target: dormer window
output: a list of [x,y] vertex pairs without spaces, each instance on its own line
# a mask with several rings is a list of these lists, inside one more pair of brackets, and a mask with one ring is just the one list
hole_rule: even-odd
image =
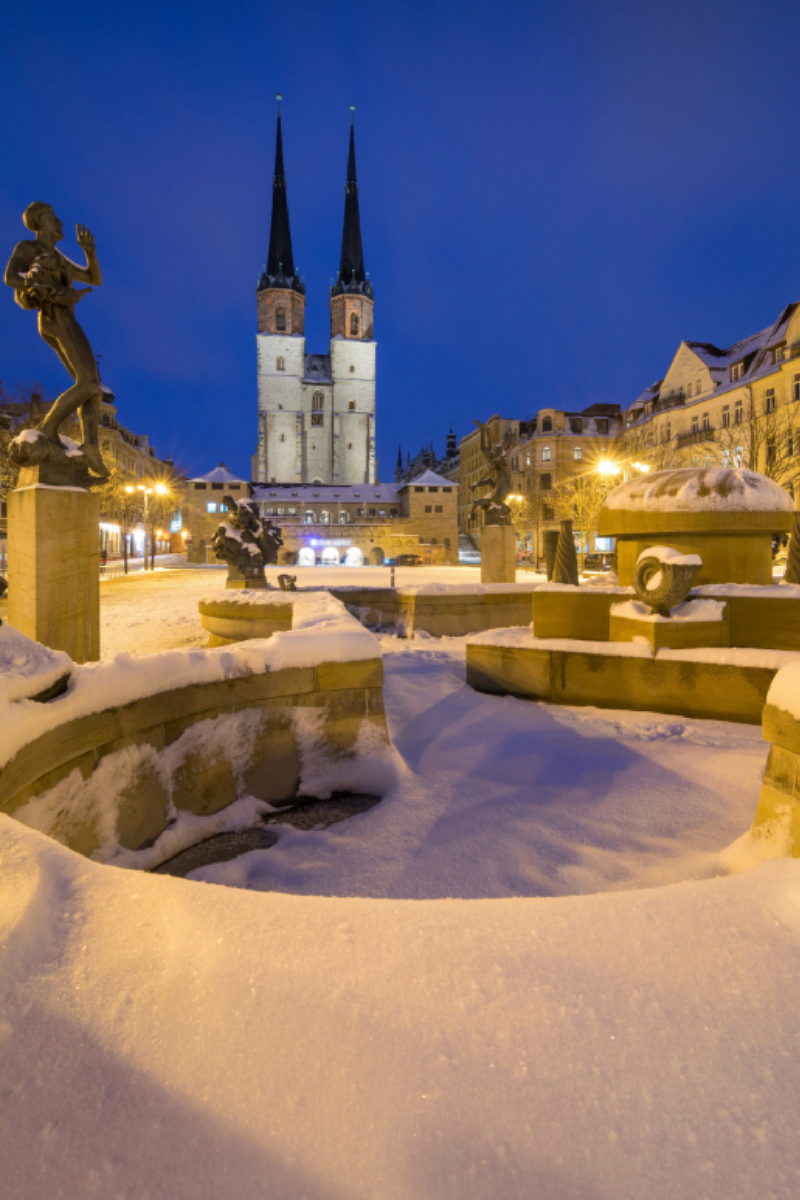
[[771,360],[773,364],[783,361],[785,356],[785,343],[781,343],[771,349]]
[[285,310],[282,308],[276,308],[276,330],[280,332],[285,331],[286,327],[286,319]]
[[744,372],[744,362],[742,361],[731,366],[731,382],[735,382],[743,378]]
[[548,416],[543,418],[542,423],[542,432],[551,432],[553,427],[552,422],[552,418]]
[[357,313],[352,313],[350,320],[350,330],[351,336],[358,336],[359,330],[359,319]]
[[608,419],[598,419],[596,423],[597,427],[598,433],[604,435],[608,433]]
[[571,418],[570,420],[571,432],[578,434],[582,433],[583,422],[581,418]]
[[283,356],[278,356],[276,360],[276,369],[279,371],[285,371],[285,361]]

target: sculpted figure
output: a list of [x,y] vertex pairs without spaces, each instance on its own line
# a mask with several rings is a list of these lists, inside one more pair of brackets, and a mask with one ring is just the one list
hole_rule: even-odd
[[489,472],[485,477],[473,485],[473,491],[479,488],[491,486],[493,490],[490,495],[473,501],[471,509],[471,516],[483,509],[485,525],[510,525],[512,514],[510,507],[504,502],[512,490],[512,479],[511,470],[507,456],[511,443],[507,437],[494,448],[487,426],[480,422],[473,422],[480,430],[480,445],[482,454],[488,463]]
[[21,241],[15,248],[5,272],[5,283],[14,289],[17,302],[24,309],[37,311],[40,336],[58,355],[75,384],[57,398],[39,427],[41,434],[62,449],[58,435],[59,425],[76,411],[80,417],[83,439],[81,450],[87,464],[97,475],[108,477],[98,446],[98,431],[101,397],[99,373],[89,341],[76,319],[74,307],[93,287],[73,288],[75,280],[97,286],[103,281],[96,253],[94,237],[85,226],[76,225],[77,242],[86,255],[86,267],[77,266],[55,247],[64,237],[62,223],[50,205],[40,201],[27,206],[22,221],[35,235],[34,240]]
[[223,522],[210,540],[210,545],[218,558],[229,563],[229,580],[240,578],[249,581],[249,586],[267,587],[264,571],[264,566],[277,564],[279,546],[283,545],[280,528],[258,514],[257,505],[244,500],[237,500],[226,494],[224,500],[230,514],[229,521]]

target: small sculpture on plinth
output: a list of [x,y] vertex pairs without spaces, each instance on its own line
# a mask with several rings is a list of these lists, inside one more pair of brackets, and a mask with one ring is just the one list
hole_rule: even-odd
[[552,575],[553,582],[578,586],[579,582],[579,573],[573,533],[573,522],[568,519],[561,521]]
[[290,574],[280,574],[278,577],[278,583],[281,590],[286,591],[297,591],[296,582],[297,576]]
[[488,465],[488,474],[472,486],[472,490],[488,487],[492,488],[492,494],[472,501],[470,517],[482,511],[484,515],[484,526],[509,526],[512,521],[512,511],[505,501],[512,491],[512,478],[510,465],[507,457],[514,439],[508,435],[496,446],[492,445],[491,436],[487,425],[477,421],[472,421],[480,430],[480,450]]
[[225,494],[224,501],[230,514],[230,520],[222,523],[209,542],[217,557],[228,563],[228,578],[225,586],[232,588],[267,588],[264,566],[277,564],[279,547],[284,544],[280,529],[269,520],[261,518],[256,504],[245,500],[236,500]]
[[[75,383],[56,399],[38,429],[25,431],[11,443],[11,460],[23,470],[30,469],[26,483],[38,482],[54,486],[90,486],[104,482],[110,474],[101,457],[98,441],[101,393],[97,363],[88,339],[76,319],[74,307],[93,287],[75,289],[74,280],[98,286],[103,282],[92,233],[85,226],[76,225],[77,240],[86,257],[86,267],[78,266],[56,249],[56,244],[63,240],[63,225],[50,205],[40,201],[29,204],[23,215],[23,222],[35,235],[35,240],[21,241],[15,248],[5,271],[4,282],[15,290],[15,299],[22,309],[38,311],[38,330],[44,342],[56,352]],[[59,433],[61,424],[78,412],[84,441],[79,446]]]
[[696,577],[702,566],[702,559],[697,555],[684,555],[670,547],[656,546],[648,549],[639,556],[634,576],[634,586],[638,599],[650,607],[651,612],[669,618],[672,609],[683,602],[690,593]]

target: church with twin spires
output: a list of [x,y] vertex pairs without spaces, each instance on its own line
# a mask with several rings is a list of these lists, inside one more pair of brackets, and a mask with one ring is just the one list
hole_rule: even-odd
[[264,484],[372,484],[376,482],[374,292],[364,268],[356,175],[354,124],[352,114],[345,194],[344,219],[339,274],[329,296],[331,337],[328,354],[307,354],[304,331],[305,285],[296,272],[291,239],[283,150],[279,95],[275,164],[268,259],[257,286],[257,322],[258,446],[252,461],[252,482]]

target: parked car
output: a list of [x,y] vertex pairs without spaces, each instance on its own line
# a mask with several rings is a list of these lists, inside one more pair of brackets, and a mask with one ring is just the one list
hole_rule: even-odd
[[393,565],[400,566],[417,566],[422,564],[423,560],[421,556],[410,554],[399,554],[393,561]]
[[586,555],[584,559],[584,570],[591,571],[605,572],[613,569],[614,565],[614,557],[613,553],[592,553]]

